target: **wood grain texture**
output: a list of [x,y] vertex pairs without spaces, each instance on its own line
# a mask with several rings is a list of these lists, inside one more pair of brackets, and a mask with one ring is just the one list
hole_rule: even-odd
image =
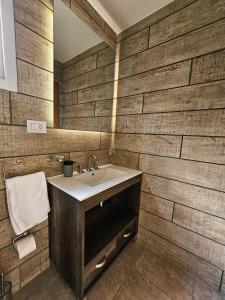
[[224,110],[222,109],[220,110],[190,111],[186,112],[176,112],[152,114],[147,114],[132,116],[118,116],[116,125],[118,133],[132,133],[155,134],[162,134],[189,135],[195,135],[218,136],[224,136],[225,129]]
[[191,81],[192,84],[197,83],[198,83],[223,79],[225,78],[225,71],[224,73],[225,65],[225,51],[219,51],[214,53],[197,58],[193,60],[193,65]]
[[53,74],[49,72],[32,65],[20,60],[17,60],[18,82],[18,92],[24,94],[33,96],[49,100],[53,100]]
[[193,3],[187,7],[182,9],[175,13],[154,24],[151,26],[149,47],[151,47],[164,42],[172,39],[176,37],[197,29],[210,23],[214,22],[219,19],[224,18],[225,16],[224,0],[218,0],[214,1],[208,0],[201,0]]
[[64,106],[63,111],[63,117],[66,118],[73,118],[86,117],[90,117],[94,116],[95,112],[95,103],[93,102],[94,103],[79,104],[67,106]]
[[170,221],[172,220],[173,206],[173,202],[169,201],[154,195],[144,192],[142,192],[141,195],[140,208],[146,211]]
[[202,259],[189,252],[166,240],[145,229],[140,226],[138,236],[138,241],[153,252],[163,258],[168,258],[179,264],[183,268],[189,271],[193,274],[197,276],[206,282],[211,286],[218,289],[220,283],[222,270],[216,267]]
[[15,93],[12,93],[11,96],[12,121],[13,126],[14,125],[26,125],[28,119],[47,121],[47,127],[53,127],[53,102],[51,101],[47,101],[37,98],[19,94]]
[[85,118],[76,118],[64,119],[63,126],[64,129],[73,129],[83,131],[92,131],[103,132],[101,131],[111,132],[111,117],[89,117]]
[[189,161],[178,159],[154,156],[141,154],[140,159],[139,165],[140,169],[147,173],[160,176],[171,179],[177,180],[183,182],[192,184],[225,192],[225,182],[224,178],[225,174],[225,166],[221,165],[217,165],[192,161]]
[[118,41],[125,39],[139,31],[140,31],[152,24],[158,22],[158,21],[163,19],[181,9],[194,2],[196,1],[192,0],[183,0],[182,2],[179,0],[175,0],[152,14],[148,16],[132,26],[131,26],[127,29],[121,32],[118,36]]
[[48,268],[50,265],[49,257],[49,253],[48,249],[45,249],[37,255],[32,258],[26,262],[22,264],[21,264],[20,268],[21,280],[21,286],[24,286],[38,275]]
[[155,195],[193,208],[219,217],[224,218],[225,212],[224,193],[222,192],[214,191],[209,189],[196,186],[168,179],[150,175],[148,174],[143,174],[142,190]]
[[144,104],[143,113],[165,112],[180,111],[195,110],[208,109],[221,108],[225,108],[225,101],[224,97],[225,89],[225,81],[217,81],[219,82],[207,83],[203,84],[184,87],[149,93],[144,95]]
[[113,75],[114,77],[114,65],[109,65],[104,67],[90,72],[80,76],[76,78],[71,79],[65,82],[64,87],[64,92],[67,93],[78,90],[108,82],[112,81],[114,80]]
[[100,84],[102,85],[95,86],[78,91],[78,103],[84,103],[88,102],[104,100],[113,98],[113,92],[114,82],[109,82],[111,83]]
[[145,51],[141,53],[126,59],[120,62],[120,78],[131,76],[135,74],[147,71],[153,69],[172,64],[198,56],[222,49],[224,48],[225,38],[225,19],[217,22],[192,32],[177,38],[166,43]]
[[62,106],[66,106],[73,105],[78,103],[78,97],[77,92],[71,92],[73,93],[63,94],[62,97]]
[[158,235],[194,254],[218,267],[223,269],[225,264],[224,257],[225,247],[217,243],[190,231],[170,222],[146,212],[140,209],[140,225]]
[[158,155],[174,157],[179,157],[180,153],[181,141],[181,137],[177,136],[178,137],[172,136],[149,135],[129,134],[115,134],[115,148],[121,150],[125,150],[143,153],[155,154]]
[[[171,88],[176,87],[187,85],[189,80],[190,65],[190,61],[183,62],[173,65],[167,67],[163,67],[159,69],[150,71],[133,76],[128,78],[122,79],[119,82],[118,95],[120,97],[149,92]],[[140,65],[144,65],[144,63],[140,63]]]
[[96,116],[112,116],[113,108],[113,100],[102,100],[104,101],[100,101],[96,102],[95,115]]
[[66,67],[63,70],[63,81],[65,81],[72,78],[83,74],[94,70],[96,69],[96,66],[97,54],[94,54],[84,59]]
[[8,218],[8,212],[6,198],[6,191],[4,190],[0,190],[0,220],[2,220]]
[[221,164],[225,164],[225,139],[223,138],[201,137],[184,137],[183,141],[181,157],[185,159],[189,159],[193,160],[202,161]]
[[149,32],[149,28],[147,28],[137,33],[125,40],[120,44],[120,59],[126,58],[127,57],[138,53],[147,49],[148,47]]
[[29,28],[41,36],[45,37],[47,39],[52,42],[53,42],[53,14],[51,10],[50,10],[38,0],[31,1],[27,0],[15,0],[15,20]]
[[42,135],[38,134],[31,134],[27,133],[25,127],[17,126],[8,126],[0,125],[0,140],[4,141],[0,145],[0,157],[10,157],[17,156],[32,155],[52,153],[68,152],[77,151],[92,150],[99,149],[100,141],[100,133],[94,132],[90,132],[68,131],[53,129],[49,129],[47,134]]
[[139,154],[137,153],[128,152],[124,151],[114,150],[112,155],[111,158],[111,163],[118,165],[119,165],[130,168],[137,169],[138,169],[139,158]]
[[208,215],[202,212],[177,204],[175,204],[174,214],[173,218],[173,222],[176,224],[186,228],[192,231],[202,235],[224,245],[225,243],[224,231],[225,227],[225,220],[214,216]]
[[97,67],[99,68],[105,66],[109,64],[115,63],[115,50],[113,48],[109,47],[105,49],[98,52],[97,63]]
[[11,119],[10,116],[10,96],[9,92],[4,90],[0,90],[0,123],[3,124],[10,124]]
[[54,7],[54,1],[52,0],[39,0],[44,4],[50,9],[53,11]]
[[111,133],[101,132],[101,138],[100,145],[100,149],[109,149],[111,146],[112,135]]
[[45,39],[41,37],[37,34],[28,29],[24,26],[16,22],[15,31],[16,29],[16,44],[17,58],[40,67],[48,71],[53,72],[53,44]]
[[12,283],[12,293],[15,294],[20,288],[20,273],[19,268],[15,268],[15,269],[6,274],[5,273],[5,278],[7,281],[11,281]]

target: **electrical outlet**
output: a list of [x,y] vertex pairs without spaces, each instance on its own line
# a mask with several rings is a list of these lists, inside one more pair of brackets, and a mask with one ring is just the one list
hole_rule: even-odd
[[41,121],[27,120],[27,132],[32,133],[45,133],[47,132],[46,127],[46,123],[45,121]]

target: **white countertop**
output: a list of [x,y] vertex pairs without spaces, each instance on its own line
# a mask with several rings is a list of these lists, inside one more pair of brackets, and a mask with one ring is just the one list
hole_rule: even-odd
[[47,181],[56,187],[73,197],[80,201],[82,201],[86,199],[125,181],[142,174],[142,171],[132,169],[110,164],[99,166],[99,170],[96,170],[93,172],[84,173],[79,175],[76,171],[72,177],[64,177],[64,175],[60,175],[52,177],[47,178]]

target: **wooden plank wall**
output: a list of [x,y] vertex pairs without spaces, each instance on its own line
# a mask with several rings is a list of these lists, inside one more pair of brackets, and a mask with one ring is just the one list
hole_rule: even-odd
[[62,75],[62,88],[64,93],[62,96],[62,119],[61,123],[64,129],[69,129],[99,131],[104,131],[111,132],[112,120],[111,116],[112,114],[114,83],[115,52],[113,48],[109,47],[104,41],[73,58],[69,61],[63,64]]
[[[117,112],[115,141],[115,148],[112,158],[112,162],[138,168],[144,172],[141,202],[139,240],[153,250],[171,257],[217,289],[221,288],[225,290],[223,275],[225,267],[225,98],[225,0],[179,0],[172,3],[120,34],[120,57],[118,103],[129,103],[130,110]],[[104,143],[108,143],[106,134]]]
[[[108,148],[107,135],[100,132],[85,132],[55,129],[51,128],[53,124],[53,0],[14,0],[16,35],[17,64],[18,72],[18,93],[0,90],[0,216],[0,271],[6,273],[6,278],[13,282],[13,292],[17,291],[49,266],[48,249],[48,225],[47,221],[31,229],[35,237],[37,245],[37,250],[20,261],[12,245],[14,235],[9,218],[7,208],[4,182],[1,167],[5,167],[7,177],[25,174],[37,171],[44,170],[47,177],[62,173],[62,166],[54,161],[49,163],[46,159],[49,154],[57,154],[62,153],[66,159],[70,157],[79,163],[85,165],[88,156],[94,152],[100,159],[101,163],[108,163],[108,157],[106,149]],[[48,130],[47,134],[28,134],[25,127],[27,119],[47,120]],[[21,166],[16,164],[16,159],[24,159],[25,163]]]

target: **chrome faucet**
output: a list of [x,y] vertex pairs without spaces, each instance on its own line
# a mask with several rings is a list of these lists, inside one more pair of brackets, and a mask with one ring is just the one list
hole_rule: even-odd
[[99,161],[97,157],[95,156],[97,155],[92,154],[94,155],[91,155],[88,159],[87,170],[89,171],[93,171],[98,169]]

